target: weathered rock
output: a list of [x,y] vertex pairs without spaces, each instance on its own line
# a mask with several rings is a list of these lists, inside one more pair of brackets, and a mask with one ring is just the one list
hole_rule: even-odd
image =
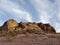
[[17,28],[18,24],[15,20],[11,19],[7,21],[3,24],[2,29],[5,30],[14,30],[16,26]]
[[0,32],[1,30],[1,25],[0,27]]
[[20,28],[25,28],[26,27],[26,23],[22,22],[20,22],[19,25]]
[[55,29],[49,24],[37,23],[37,24],[44,32],[49,33],[56,33]]
[[38,23],[34,23],[30,22],[26,23],[20,22],[19,25],[19,27],[24,28],[22,29],[26,32],[34,32],[32,31],[39,33],[37,32],[42,32],[44,31],[40,28],[39,27],[37,24]]
[[34,31],[34,29],[36,33],[40,32],[40,33],[44,31],[40,28],[39,27],[37,24],[38,23],[28,23],[27,30],[31,30]]
[[18,26],[18,24],[15,20],[11,19],[7,21],[8,30],[10,28],[14,28]]
[[45,32],[46,30],[46,26],[42,23],[41,22],[36,24]]
[[56,33],[55,29],[49,24],[38,23],[32,22],[27,22],[29,23],[23,22],[17,23],[15,20],[11,19],[7,21],[3,24],[4,25],[0,27],[0,30],[9,30],[11,32],[12,31],[13,32],[14,31],[19,32],[23,32],[36,33],[44,33],[42,32],[49,33]]
[[49,33],[56,33],[55,29],[49,24],[44,24],[46,27],[46,32]]

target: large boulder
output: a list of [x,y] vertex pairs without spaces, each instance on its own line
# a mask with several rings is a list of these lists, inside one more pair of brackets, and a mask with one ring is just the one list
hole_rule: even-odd
[[49,24],[44,24],[40,22],[41,23],[37,23],[38,26],[46,33],[56,33],[55,29]]
[[15,20],[11,19],[7,21],[3,24],[2,28],[5,30],[14,30],[18,25],[18,24]]
[[28,28],[29,26],[29,29],[33,31],[34,29],[35,33],[43,33],[43,30],[36,24],[38,23],[32,22],[34,23],[29,23]]
[[44,31],[40,28],[39,27],[37,24],[38,23],[30,22],[26,23],[24,22],[20,22],[19,25],[20,28],[24,28],[22,29],[26,32],[39,33],[37,32],[41,33],[40,32],[42,33]]
[[46,32],[46,27],[43,23],[39,22],[41,23],[37,23],[38,26],[45,32]]
[[0,30],[8,30],[13,32],[14,31],[23,33],[22,32],[22,31],[25,32],[39,33],[45,33],[43,32],[50,33],[56,33],[55,29],[49,24],[38,23],[32,22],[27,22],[29,23],[23,22],[17,23],[15,20],[11,19],[9,20],[8,20],[3,24],[4,25],[0,27]]
[[27,26],[25,22],[20,22],[19,25],[20,28],[26,28],[26,26]]
[[44,24],[46,27],[46,32],[49,33],[56,33],[55,29],[53,28],[54,27],[49,24]]

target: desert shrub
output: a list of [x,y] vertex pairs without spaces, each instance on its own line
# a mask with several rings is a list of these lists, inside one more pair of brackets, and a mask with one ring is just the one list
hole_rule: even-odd
[[36,31],[32,29],[30,30],[26,30],[26,32],[30,33],[34,33]]
[[26,32],[30,33],[41,34],[43,32],[33,29],[29,29],[31,30],[26,30]]

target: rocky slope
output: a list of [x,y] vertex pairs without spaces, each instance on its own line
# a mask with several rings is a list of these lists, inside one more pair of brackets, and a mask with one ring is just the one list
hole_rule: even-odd
[[40,22],[41,23],[31,22],[21,22],[19,23],[14,20],[15,19],[9,19],[11,20],[7,20],[1,27],[0,25],[0,45],[60,45],[59,41],[60,43],[60,34],[57,34],[54,28],[54,27],[49,24],[44,24]]
[[11,19],[7,21],[3,24],[4,25],[0,27],[0,32],[1,30],[10,31],[14,31],[18,32],[22,31],[23,34],[23,32],[36,33],[44,33],[42,32],[47,33],[56,33],[55,29],[49,24],[44,24],[40,22],[41,23],[29,22],[25,23],[27,22],[21,22],[19,23],[12,19]]

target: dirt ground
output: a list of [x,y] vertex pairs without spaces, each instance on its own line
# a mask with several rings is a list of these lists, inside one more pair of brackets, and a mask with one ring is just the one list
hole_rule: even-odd
[[60,45],[60,34],[44,34],[46,35],[42,34],[20,34],[16,36],[12,39],[12,41],[5,40],[7,39],[3,37],[0,37],[0,45]]

